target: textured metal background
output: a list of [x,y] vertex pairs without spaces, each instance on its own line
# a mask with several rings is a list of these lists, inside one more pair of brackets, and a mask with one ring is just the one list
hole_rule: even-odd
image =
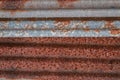
[[0,79],[3,80],[107,80],[119,80],[120,78],[120,38],[0,38]]
[[[0,0],[0,36],[3,37],[103,37],[108,37],[112,36],[113,37],[120,36],[120,9],[119,11],[120,5],[120,1],[118,0]],[[88,18],[86,19],[84,21],[84,18]],[[95,19],[90,19],[90,18],[94,18]]]
[[[8,18],[12,18],[25,17],[23,18],[34,17],[38,18],[45,17],[53,17],[51,18],[56,17],[120,17],[120,9],[119,11],[120,5],[119,7],[120,1],[118,0],[1,0],[1,5],[0,9],[4,11],[0,12],[0,17]],[[9,10],[14,10],[12,11],[7,11]],[[15,11],[16,10],[18,11]]]
[[[0,80],[120,80],[120,37],[119,39],[120,33],[120,0],[0,0],[0,37],[21,37],[19,38],[0,38]],[[24,37],[42,37],[40,38],[22,38]],[[55,37],[53,38],[42,38],[44,37]],[[67,37],[65,38],[58,38],[60,37]],[[91,38],[92,37],[98,37],[96,38]],[[97,38],[101,36],[102,38]],[[108,37],[104,39],[103,37]],[[80,38],[75,38],[75,37],[79,37]]]
[[120,36],[120,22],[119,20],[109,21],[102,20],[98,21],[92,20],[94,21],[90,20],[71,20],[67,19],[69,20],[44,20],[28,21],[0,21],[0,36],[3,37],[99,37],[97,36],[102,37],[116,36]]

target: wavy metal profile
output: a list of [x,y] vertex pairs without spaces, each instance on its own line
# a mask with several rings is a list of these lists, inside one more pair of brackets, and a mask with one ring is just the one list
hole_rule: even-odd
[[0,36],[3,37],[98,37],[105,36],[103,37],[116,36],[120,36],[120,9],[119,11],[120,5],[120,1],[118,0],[0,0]]

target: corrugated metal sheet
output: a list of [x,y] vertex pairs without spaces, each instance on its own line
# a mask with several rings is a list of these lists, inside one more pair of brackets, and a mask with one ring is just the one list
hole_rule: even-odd
[[[119,11],[120,6],[119,5],[120,1],[118,0],[34,0],[36,1],[32,0],[1,0],[1,10],[3,10],[4,11],[0,12],[0,17],[9,18],[18,18],[22,17],[26,18],[31,17],[41,18],[46,17],[53,17],[51,18],[56,17],[120,17],[120,9]],[[13,11],[8,11],[8,10],[12,10]],[[41,4],[43,5],[40,5]],[[15,11],[16,10],[18,11]]]
[[0,41],[0,75],[2,80],[18,79],[23,80],[27,80],[25,79],[32,80],[32,79],[39,80],[92,80],[119,80],[120,78],[120,47],[119,42],[120,44],[120,38],[1,38]]
[[97,36],[102,37],[116,36],[120,36],[120,21],[118,20],[111,21],[107,20],[108,21],[102,20],[97,21],[95,20],[71,20],[69,19],[65,20],[59,19],[61,20],[57,19],[59,20],[44,20],[22,21],[1,21],[0,24],[0,36],[3,37],[99,37]]
[[[120,0],[0,0],[0,37],[22,37],[20,38],[0,38],[0,80],[58,80],[120,80],[120,37],[119,39],[120,33],[120,9],[119,11],[120,5]],[[21,38],[23,37],[55,37],[53,38]],[[92,37],[103,37],[101,38],[91,38]],[[85,37],[83,38],[74,38],[76,37]],[[57,38],[59,37],[67,37],[65,38]],[[102,38],[104,37],[112,37],[110,38]],[[84,38],[88,36],[89,38]]]
[[118,0],[0,0],[0,36],[3,37],[86,37],[99,37],[104,36],[102,37],[116,36],[120,36],[120,13],[119,9],[120,7],[119,5],[120,1]]
[[[37,10],[44,9],[110,9],[114,8],[119,9],[120,7],[120,1],[118,0],[13,0],[15,1],[11,0],[1,0],[1,3],[2,7],[1,5],[0,9],[14,9],[27,10],[36,9],[34,10],[39,9]],[[9,5],[7,4],[12,3]]]

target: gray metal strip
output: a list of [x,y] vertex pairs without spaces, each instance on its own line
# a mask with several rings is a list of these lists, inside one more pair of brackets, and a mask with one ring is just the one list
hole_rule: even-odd
[[[28,10],[29,9],[35,9],[33,10],[37,9],[41,10],[39,9],[55,9],[62,8],[62,9],[67,8],[74,9],[72,8],[77,9],[107,9],[116,8],[120,8],[120,0],[27,0],[25,1],[26,0],[21,0],[21,1],[21,3],[20,0],[15,0],[17,1],[13,0],[12,2],[12,0],[4,2],[6,1],[2,0],[0,2],[2,5],[1,7],[0,5],[0,9],[18,9],[16,8]],[[12,4],[9,4],[9,6],[6,4],[10,3]],[[14,5],[17,3],[18,4],[18,5]],[[22,6],[20,8],[20,5],[21,4]],[[24,1],[24,2],[23,4],[22,1]],[[18,3],[20,3],[20,4],[19,4]],[[19,7],[16,7],[17,6]]]
[[95,9],[97,10],[90,9],[86,10],[88,9],[84,10],[78,10],[80,9],[75,10],[75,9],[70,10],[72,9],[68,10],[64,10],[60,9],[62,10],[38,10],[24,11],[14,11],[16,12],[10,11],[0,11],[0,17],[5,18],[33,18],[31,17],[38,18],[50,18],[63,17],[61,18],[67,17],[69,18],[74,17],[120,17],[120,9],[99,9],[101,10]]

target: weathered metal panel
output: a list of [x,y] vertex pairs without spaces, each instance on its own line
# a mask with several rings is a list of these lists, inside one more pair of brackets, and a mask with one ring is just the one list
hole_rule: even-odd
[[[120,6],[119,5],[120,1],[118,0],[1,0],[1,6],[1,10],[7,10],[5,11],[0,12],[0,17],[16,18],[17,17],[35,17],[39,18],[44,17],[119,17],[120,15],[120,9],[119,11]],[[8,10],[12,10],[13,11],[8,11]]]
[[[120,37],[119,39],[120,33],[120,0],[0,0],[0,37],[22,37],[20,38],[0,38],[0,80],[120,80]],[[42,37],[40,38],[21,38],[23,37]],[[53,38],[42,38],[44,37],[55,37]],[[57,38],[59,37],[69,37],[67,38]],[[85,37],[83,38],[74,38],[76,37]],[[90,38],[84,38],[88,36]],[[93,37],[97,37],[98,38],[93,38]]]
[[[3,37],[86,37],[98,37],[105,36],[103,37],[116,36],[120,36],[120,19],[118,19],[120,16],[120,10],[119,12],[120,4],[119,6],[120,1],[118,0],[62,0],[64,1],[60,0],[0,0],[0,36]],[[100,17],[109,18],[106,20],[97,20],[98,18],[102,18]],[[91,19],[88,18],[91,17],[96,18],[95,20]],[[82,20],[81,18],[87,18],[86,20]],[[44,18],[44,20],[41,20],[41,18]],[[48,18],[52,18],[53,19],[48,19]],[[69,18],[73,18],[72,20]],[[114,18],[114,19],[111,18],[115,17]],[[60,19],[60,20],[58,19],[59,17]],[[66,19],[67,17],[67,21]]]
[[110,37],[112,38],[0,38],[0,79],[3,80],[53,80],[103,80],[119,80],[120,78],[120,44],[119,42],[120,38],[116,37],[117,38]]
[[[119,11],[120,5],[119,6],[120,1],[118,0],[0,0],[0,36],[3,37],[98,37],[105,36],[103,37],[116,36],[120,36],[120,19],[116,19],[120,17],[120,9]],[[98,18],[109,18],[106,20],[97,20]],[[95,20],[89,19],[89,17],[97,18]],[[82,20],[81,18],[87,18],[86,20]],[[41,20],[41,18],[44,18],[44,20]],[[53,19],[48,19],[48,18],[52,18]],[[73,18],[72,20],[69,18]],[[115,17],[114,18],[114,19],[111,18]],[[59,17],[60,19],[60,20],[58,19]],[[66,19],[67,17],[67,21]]]
[[120,36],[120,22],[119,20],[109,21],[102,20],[100,21],[84,20],[38,20],[36,21],[0,21],[0,36],[3,37],[94,37],[94,36],[96,37],[109,36],[107,37],[112,36]]
[[16,9],[29,10],[33,9],[31,10],[36,9],[34,10],[39,9],[37,10],[44,9],[112,9],[114,8],[119,9],[120,7],[120,1],[118,0],[0,0],[1,4],[0,9]]

